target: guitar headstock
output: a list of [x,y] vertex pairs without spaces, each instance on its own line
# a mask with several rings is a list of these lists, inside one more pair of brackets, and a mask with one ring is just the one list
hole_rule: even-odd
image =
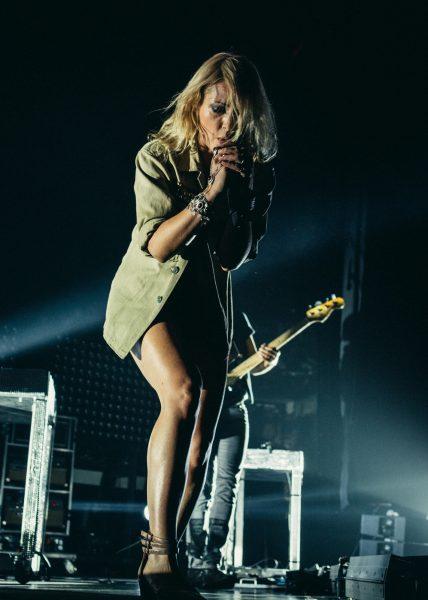
[[340,310],[345,307],[345,303],[344,299],[340,297],[336,297],[334,293],[328,298],[326,298],[325,302],[317,301],[314,306],[310,306],[306,312],[306,318],[310,321],[315,322],[317,321],[323,323],[328,319],[335,310]]

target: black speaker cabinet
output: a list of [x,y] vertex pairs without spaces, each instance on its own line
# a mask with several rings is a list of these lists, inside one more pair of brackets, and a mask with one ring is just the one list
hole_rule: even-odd
[[418,557],[399,557],[392,554],[388,555],[366,556],[351,557],[346,576],[345,587],[346,596],[355,600],[426,600],[428,596],[428,556]]

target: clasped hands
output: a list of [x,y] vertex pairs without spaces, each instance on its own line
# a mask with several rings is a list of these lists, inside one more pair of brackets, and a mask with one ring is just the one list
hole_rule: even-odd
[[239,174],[243,179],[246,177],[243,150],[235,144],[226,144],[214,148],[210,166],[210,174],[208,178],[208,184],[205,194],[209,202],[222,192],[225,187],[228,171]]

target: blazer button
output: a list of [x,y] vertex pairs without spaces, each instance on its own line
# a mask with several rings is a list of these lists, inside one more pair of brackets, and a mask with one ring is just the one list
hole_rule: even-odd
[[177,266],[175,266],[171,268],[172,273],[177,274],[179,272],[180,268]]
[[160,303],[162,302],[163,298],[162,296],[158,296],[157,298],[157,302]]

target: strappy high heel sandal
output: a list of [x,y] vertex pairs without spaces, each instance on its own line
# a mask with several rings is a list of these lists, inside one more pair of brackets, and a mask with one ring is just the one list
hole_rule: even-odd
[[143,557],[138,572],[138,579],[141,597],[145,600],[204,600],[204,597],[186,581],[176,567],[172,573],[156,573],[144,575],[143,571],[145,567],[150,554],[159,554],[175,556],[176,552],[176,543],[159,537],[155,536],[150,532],[141,531],[141,541],[143,549]]

